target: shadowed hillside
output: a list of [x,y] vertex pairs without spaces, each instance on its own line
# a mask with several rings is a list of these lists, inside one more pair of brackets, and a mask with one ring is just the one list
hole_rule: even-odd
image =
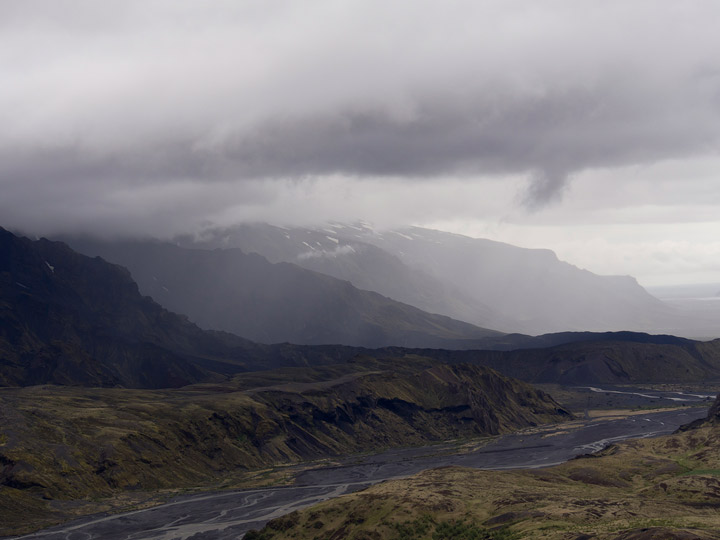
[[250,369],[270,368],[281,365],[336,362],[346,359],[350,351],[339,351],[334,348],[301,349],[287,345],[265,347],[227,333],[203,331],[184,317],[167,311],[148,297],[142,297],[127,269],[76,253],[63,243],[44,240],[32,241],[0,229],[0,385],[63,384],[93,386],[172,387],[208,380],[219,380],[229,374]]
[[602,340],[596,341],[593,335],[584,335],[587,340],[543,348],[502,351],[481,350],[477,351],[424,350],[404,351],[400,349],[388,349],[388,353],[398,355],[411,353],[445,362],[468,362],[489,366],[509,376],[535,383],[554,383],[568,385],[602,383],[618,384],[644,382],[686,382],[720,379],[720,340],[701,342],[666,336],[655,336],[619,333],[599,336]]
[[75,239],[71,241],[73,247],[86,254],[99,255],[112,262],[126,266],[132,273],[141,290],[169,309],[185,314],[202,327],[231,332],[262,343],[292,342],[298,344],[341,344],[354,346],[377,347],[392,345],[414,347],[452,347],[469,343],[480,344],[484,338],[501,336],[500,332],[484,329],[444,316],[432,314],[375,293],[358,289],[350,283],[285,263],[271,264],[261,255],[244,253],[238,249],[216,250],[185,249],[174,245],[156,242],[96,242]]

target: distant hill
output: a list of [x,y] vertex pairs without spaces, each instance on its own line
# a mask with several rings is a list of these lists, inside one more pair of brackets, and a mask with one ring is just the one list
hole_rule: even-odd
[[287,263],[271,263],[256,253],[247,254],[238,249],[188,249],[165,243],[148,241],[104,242],[76,239],[69,239],[74,248],[88,255],[97,255],[128,268],[143,294],[149,295],[168,309],[184,314],[203,328],[227,331],[261,343],[291,342],[297,344],[340,344],[375,348],[392,345],[410,347],[460,348],[478,347],[488,337],[500,337],[502,333],[482,328],[441,315],[432,314],[372,292],[359,289],[350,283]]
[[590,384],[620,384],[650,382],[694,382],[720,379],[720,339],[709,342],[699,342],[671,336],[652,336],[645,334],[619,333],[600,334],[596,340],[592,334],[580,334],[585,340],[538,348],[526,348],[507,351],[495,350],[417,350],[411,351],[387,350],[385,354],[400,356],[407,354],[432,358],[440,362],[462,363],[469,362],[491,367],[508,376],[534,383],[551,383],[567,385]]
[[222,248],[236,247],[268,257],[273,262],[291,262],[351,282],[359,287],[377,292],[434,313],[439,313],[474,324],[507,332],[538,334],[569,331],[615,331],[626,330],[699,336],[717,335],[718,323],[682,312],[648,294],[631,276],[601,276],[562,261],[550,250],[523,248],[503,243],[417,227],[377,232],[365,222],[351,225],[334,223],[319,228],[282,228],[263,224],[243,225],[227,229],[208,230],[196,237],[181,237],[176,240],[185,247]]

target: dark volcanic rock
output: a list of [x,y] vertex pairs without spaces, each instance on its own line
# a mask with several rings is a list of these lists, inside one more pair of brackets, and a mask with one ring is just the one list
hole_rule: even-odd
[[303,347],[289,344],[261,345],[225,332],[202,330],[184,316],[168,311],[149,297],[141,295],[128,270],[97,257],[92,258],[77,253],[63,243],[42,239],[35,241],[20,237],[0,228],[0,385],[21,386],[47,383],[84,386],[175,387],[201,381],[216,380],[240,371],[270,369],[282,366],[329,364],[348,361],[362,351],[357,349],[334,346]]
[[236,372],[244,369],[241,347],[249,343],[233,336],[204,332],[184,317],[167,311],[149,298],[141,296],[128,270],[96,258],[91,258],[77,254],[64,244],[43,239],[36,241],[18,237],[0,228],[0,385],[30,385],[47,383],[95,386],[169,387],[216,378],[218,372]]
[[708,415],[707,422],[711,423],[716,424],[720,423],[720,396],[718,396],[713,404],[709,410]]

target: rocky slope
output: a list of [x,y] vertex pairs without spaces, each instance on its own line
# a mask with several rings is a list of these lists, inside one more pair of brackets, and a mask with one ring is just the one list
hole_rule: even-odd
[[143,292],[171,310],[188,315],[191,320],[205,328],[227,331],[263,343],[291,342],[298,344],[341,344],[354,346],[377,347],[392,345],[412,347],[453,347],[459,344],[466,346],[502,334],[446,317],[428,313],[373,292],[361,290],[349,283],[286,263],[272,264],[257,254],[247,254],[237,249],[216,250],[186,249],[170,244],[155,242],[96,242],[76,239],[71,241],[74,248],[89,255],[99,255],[110,261],[127,267]]
[[380,362],[369,359],[339,366],[240,375],[232,382],[165,390],[84,389],[65,387],[36,387],[0,391],[0,413],[3,427],[0,439],[0,522],[17,526],[60,517],[59,508],[68,510],[87,498],[117,496],[127,490],[151,490],[186,487],[216,482],[250,469],[322,457],[465,437],[488,435],[567,418],[568,414],[546,395],[525,384],[503,377],[490,369],[474,366],[429,365],[425,362]]

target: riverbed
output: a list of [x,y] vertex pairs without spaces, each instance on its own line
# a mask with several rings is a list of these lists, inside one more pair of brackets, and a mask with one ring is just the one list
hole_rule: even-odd
[[364,488],[385,480],[404,477],[434,467],[453,465],[495,470],[545,467],[564,462],[574,457],[599,450],[609,444],[630,438],[653,437],[671,433],[681,425],[705,416],[707,412],[706,406],[630,415],[626,417],[589,419],[547,427],[536,428],[488,440],[458,442],[415,448],[396,449],[369,455],[353,456],[318,464],[312,468],[298,471],[294,485],[235,491],[212,492],[199,495],[178,497],[160,506],[120,514],[91,516],[16,538],[30,540],[219,540],[240,539],[248,530],[260,528],[269,520],[327,499]]

